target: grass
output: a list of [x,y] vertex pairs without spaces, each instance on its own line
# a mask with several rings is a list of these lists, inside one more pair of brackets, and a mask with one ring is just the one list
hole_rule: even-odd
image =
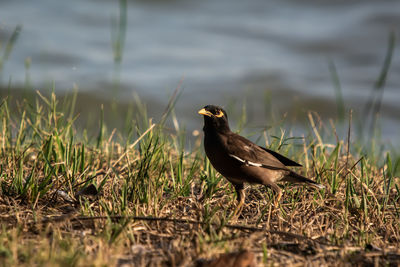
[[335,137],[335,125],[324,125],[314,113],[309,113],[310,133],[304,138],[295,137],[280,129],[270,129],[257,135],[259,144],[263,143],[303,164],[302,173],[325,185],[326,189],[319,191],[283,184],[284,193],[280,208],[273,207],[273,191],[261,186],[246,186],[247,200],[241,216],[237,220],[231,217],[236,204],[234,188],[210,166],[201,146],[201,134],[189,149],[185,131],[180,129],[172,130],[165,126],[168,120],[176,121],[173,110],[176,94],[172,97],[159,123],[147,117],[146,107],[137,102],[134,113],[125,124],[124,131],[109,130],[103,119],[109,109],[99,108],[100,118],[94,135],[87,129],[76,128],[75,97],[58,100],[55,94],[43,95],[39,93],[35,98],[18,101],[5,97],[0,104],[0,223],[0,261],[3,266],[30,265],[92,266],[117,265],[186,266],[217,258],[224,253],[246,250],[252,253],[259,265],[341,265],[345,264],[370,265],[394,265],[400,263],[400,210],[399,157],[394,152],[386,151],[376,141],[364,146],[351,139],[351,115],[349,115],[349,133],[345,140]]

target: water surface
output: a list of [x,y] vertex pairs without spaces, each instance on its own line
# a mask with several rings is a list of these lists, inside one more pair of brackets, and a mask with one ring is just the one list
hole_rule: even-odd
[[[254,124],[261,124],[265,119],[266,103],[264,97],[269,94],[274,97],[272,104],[280,113],[298,107],[303,110],[316,110],[333,117],[336,110],[334,88],[328,66],[330,59],[335,63],[340,79],[346,106],[360,110],[365,103],[381,69],[387,48],[389,31],[393,31],[399,38],[400,12],[400,1],[299,1],[265,0],[242,1],[222,0],[178,1],[128,1],[128,20],[124,53],[119,75],[121,89],[116,96],[125,101],[131,101],[133,92],[138,93],[143,100],[153,103],[151,109],[162,109],[166,102],[166,97],[181,83],[185,90],[177,107],[179,116],[192,128],[197,128],[196,109],[210,103],[225,105],[235,102],[238,110],[245,101]],[[14,86],[22,85],[26,82],[25,59],[32,59],[29,74],[34,89],[41,88],[53,80],[58,90],[67,91],[76,85],[82,90],[100,94],[106,99],[116,95],[112,88],[115,67],[111,45],[111,20],[118,17],[118,1],[78,0],[64,1],[42,0],[3,0],[0,5],[0,40],[3,45],[18,23],[23,26],[22,32],[1,74],[1,85],[6,86],[11,78]],[[397,42],[385,90],[382,107],[383,137],[393,141],[400,134],[400,77],[399,42]]]

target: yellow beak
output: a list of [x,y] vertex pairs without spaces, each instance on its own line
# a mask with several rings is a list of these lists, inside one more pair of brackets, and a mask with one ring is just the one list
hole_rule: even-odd
[[212,113],[208,111],[203,108],[204,109],[199,110],[198,113],[198,114],[207,116],[211,117],[214,115]]

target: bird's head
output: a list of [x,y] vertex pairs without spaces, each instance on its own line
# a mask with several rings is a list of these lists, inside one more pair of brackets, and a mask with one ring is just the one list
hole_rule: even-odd
[[203,115],[204,119],[204,129],[213,129],[220,132],[223,131],[230,131],[228,122],[228,118],[226,113],[224,109],[218,106],[210,105],[205,106],[205,107],[198,111],[199,114]]

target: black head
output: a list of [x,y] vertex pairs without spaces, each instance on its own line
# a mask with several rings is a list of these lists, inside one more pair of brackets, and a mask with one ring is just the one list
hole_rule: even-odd
[[218,106],[210,105],[205,106],[205,107],[198,111],[198,113],[204,116],[204,130],[208,129],[211,130],[213,129],[219,132],[230,131],[228,122],[228,118],[226,113],[224,109]]

